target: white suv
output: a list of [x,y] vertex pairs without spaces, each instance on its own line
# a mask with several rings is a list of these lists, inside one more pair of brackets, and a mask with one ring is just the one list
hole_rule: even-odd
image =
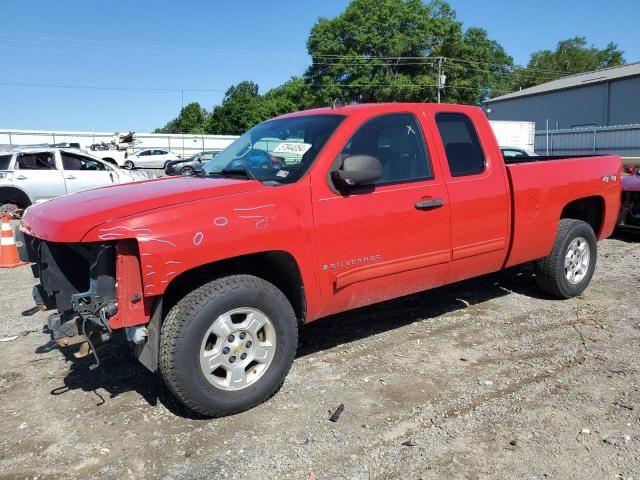
[[0,150],[0,214],[7,212],[15,214],[32,204],[37,203],[66,194],[110,185],[154,178],[155,175],[144,172],[129,172],[117,167],[77,149],[49,148],[17,148],[9,150]]

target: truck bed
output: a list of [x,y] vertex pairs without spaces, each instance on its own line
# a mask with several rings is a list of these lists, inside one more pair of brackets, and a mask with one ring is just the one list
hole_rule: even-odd
[[571,156],[563,155],[537,155],[539,156],[521,157],[503,157],[505,164],[509,165],[513,164],[526,163],[531,163],[551,161],[558,160],[575,159],[584,158],[599,158],[607,155],[569,155]]
[[609,237],[614,229],[620,206],[619,188],[621,165],[620,156],[542,156],[519,159],[524,161],[511,162],[506,165],[507,174],[512,192],[512,246],[504,266],[515,265],[547,256],[551,250],[556,236],[558,220],[566,209],[577,199],[586,199],[587,207],[576,203],[576,208],[593,208],[593,211],[602,211],[602,218],[594,218],[593,222],[598,240]]

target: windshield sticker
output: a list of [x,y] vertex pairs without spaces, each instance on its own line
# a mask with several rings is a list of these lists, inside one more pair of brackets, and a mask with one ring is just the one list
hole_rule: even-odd
[[312,145],[307,143],[291,142],[285,142],[278,145],[273,151],[275,153],[290,153],[302,155],[306,153],[310,149]]
[[289,174],[290,172],[286,170],[279,170],[276,174],[277,178],[278,177],[286,178]]

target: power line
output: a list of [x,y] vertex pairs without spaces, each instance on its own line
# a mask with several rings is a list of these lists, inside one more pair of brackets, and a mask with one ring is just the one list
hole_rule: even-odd
[[[62,84],[19,82],[12,82],[0,81],[0,85],[7,86],[26,87],[45,88],[78,89],[100,90],[113,91],[134,91],[139,92],[143,91],[179,93],[183,92],[198,93],[219,93],[228,91],[223,89],[174,88],[150,87],[101,86],[92,85]],[[437,88],[438,84],[399,84],[379,83],[361,84],[306,84],[307,86],[315,88],[419,88]],[[477,87],[464,86],[460,85],[447,85],[442,88],[477,90]],[[500,90],[492,90],[498,92],[507,92]]]
[[[312,64],[321,65],[365,65],[369,63],[384,61],[383,65],[393,66],[400,61],[415,61],[417,65],[427,62],[437,62],[441,57],[448,62],[458,62],[470,64],[500,67],[505,65],[494,62],[488,62],[451,57],[437,56],[370,56],[347,54],[297,54],[293,53],[239,50],[225,50],[204,48],[165,46],[154,44],[140,44],[134,45],[123,43],[110,43],[64,38],[46,35],[11,34],[5,33],[0,35],[0,46],[7,47],[6,43],[14,44],[21,42],[29,44],[43,44],[47,46],[111,48],[121,48],[128,51],[135,50],[155,51],[159,53],[166,52],[172,52],[183,53],[188,52],[214,55],[231,56],[237,60],[239,55],[252,57],[284,60],[294,58],[312,58]],[[530,72],[535,72],[562,75],[569,75],[582,72],[578,71],[557,71],[523,66]],[[349,62],[331,62],[327,60],[339,60],[344,59]],[[324,62],[318,62],[314,59],[322,59]],[[10,49],[16,47],[9,44]],[[411,63],[402,63],[408,65]]]
[[113,86],[78,85],[64,84],[39,83],[21,82],[10,82],[0,81],[0,85],[8,86],[27,87],[55,88],[68,89],[81,89],[102,90],[125,91],[145,91],[168,92],[176,93],[185,92],[216,92],[214,93],[226,92],[226,89],[196,89],[174,88],[148,87],[135,87]]

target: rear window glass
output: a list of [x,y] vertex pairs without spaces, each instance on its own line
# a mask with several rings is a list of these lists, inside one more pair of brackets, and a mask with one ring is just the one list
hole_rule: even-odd
[[12,157],[12,155],[0,155],[0,170],[8,170]]
[[440,113],[436,115],[436,122],[444,145],[450,172],[452,176],[463,176],[477,174],[483,172],[485,168],[485,161],[482,149],[474,127],[471,121],[466,115],[455,113]]
[[54,156],[51,152],[43,152],[39,153],[21,154],[18,158],[16,168],[23,170],[55,170],[56,168]]

